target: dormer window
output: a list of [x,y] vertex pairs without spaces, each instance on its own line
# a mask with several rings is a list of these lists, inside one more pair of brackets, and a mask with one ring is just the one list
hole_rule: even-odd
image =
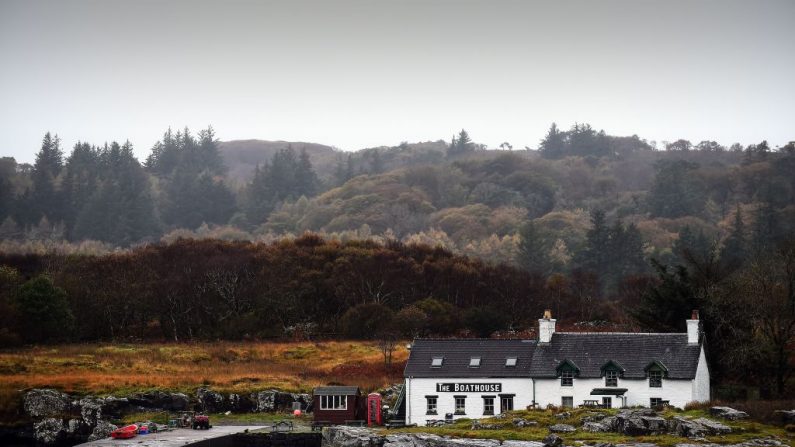
[[617,387],[618,385],[618,371],[614,370],[609,370],[605,371],[605,386],[608,387]]
[[469,367],[475,368],[480,367],[481,361],[481,357],[472,357],[470,358]]
[[517,357],[507,357],[506,359],[505,366],[508,367],[516,367],[517,363]]
[[432,360],[431,367],[438,368],[442,366],[444,358],[442,357],[433,357]]
[[610,360],[601,366],[601,373],[605,380],[605,387],[617,387],[619,378],[620,378],[625,370],[617,361]]

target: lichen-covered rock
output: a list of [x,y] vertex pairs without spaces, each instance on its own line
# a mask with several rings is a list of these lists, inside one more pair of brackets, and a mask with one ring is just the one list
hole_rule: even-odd
[[745,419],[750,416],[745,412],[734,409],[730,407],[722,406],[716,406],[710,408],[710,415],[716,417],[720,417],[729,420],[736,420]]
[[551,433],[542,440],[543,447],[560,447],[563,443],[563,439],[559,436],[553,433]]
[[23,406],[26,413],[35,418],[51,418],[55,416],[62,416],[70,412],[71,408],[71,398],[66,394],[50,389],[33,389],[25,394],[23,401]]
[[119,427],[106,421],[100,420],[94,428],[88,438],[89,442],[110,437],[112,431],[116,430]]
[[523,441],[511,440],[507,440],[502,442],[502,447],[544,447],[543,443],[536,441]]
[[576,429],[574,426],[567,424],[555,424],[548,427],[549,430],[554,433],[572,433],[576,431]]
[[705,427],[709,435],[714,435],[727,434],[732,432],[731,428],[719,422],[712,420],[704,418],[699,418],[692,421]]
[[222,412],[228,410],[227,406],[225,404],[225,400],[222,394],[205,388],[198,388],[196,395],[200,407],[203,411],[210,412]]
[[555,417],[558,419],[566,419],[572,416],[570,412],[563,412],[561,413],[555,414]]
[[37,442],[44,444],[54,444],[64,438],[66,434],[65,426],[62,419],[50,418],[46,418],[34,424],[34,436]]
[[787,423],[795,422],[795,410],[775,410],[774,413],[774,417],[778,419],[779,421]]
[[596,422],[585,422],[582,427],[582,431],[595,432],[609,432],[610,428],[602,423]]
[[288,410],[292,409],[293,402],[297,402],[301,403],[302,408],[306,408],[311,401],[311,397],[309,394],[297,393],[287,393],[275,390],[267,390],[254,393],[249,396],[252,402],[254,411],[259,412],[270,412]]
[[251,399],[250,395],[243,395],[234,393],[230,393],[227,398],[229,410],[237,412],[248,412],[252,411],[255,407],[255,402]]
[[523,427],[537,426],[538,422],[534,421],[530,421],[523,418],[515,418],[512,420],[512,424],[516,427],[522,428]]
[[668,427],[670,432],[682,437],[695,438],[700,438],[705,436],[708,434],[708,430],[702,425],[692,420],[687,419],[683,417],[676,416],[668,421]]
[[128,397],[129,402],[133,405],[145,408],[160,409],[168,411],[184,411],[189,409],[189,397],[182,393],[171,393],[160,391],[147,391],[149,392],[136,393]]

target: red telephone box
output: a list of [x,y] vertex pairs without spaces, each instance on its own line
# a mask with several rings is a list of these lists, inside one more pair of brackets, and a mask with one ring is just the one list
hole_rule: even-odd
[[367,397],[367,422],[368,426],[378,425],[382,425],[382,396],[378,393],[370,393]]

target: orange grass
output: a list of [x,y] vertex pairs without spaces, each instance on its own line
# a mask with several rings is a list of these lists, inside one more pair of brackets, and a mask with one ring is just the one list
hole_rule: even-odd
[[317,386],[335,383],[357,385],[367,392],[401,380],[402,372],[408,353],[400,344],[393,356],[393,367],[387,372],[384,367],[383,357],[376,343],[352,341],[325,341],[321,342],[227,342],[184,344],[80,344],[28,348],[0,351],[0,392],[38,387],[52,387],[68,392],[80,393],[125,395],[136,391],[155,388],[193,392],[198,386],[208,386],[220,391],[247,392],[273,388],[291,391],[308,391]]

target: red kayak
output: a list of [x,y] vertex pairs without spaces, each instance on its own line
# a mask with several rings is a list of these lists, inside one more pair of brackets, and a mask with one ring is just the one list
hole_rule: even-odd
[[127,439],[132,438],[136,436],[138,432],[138,426],[134,424],[126,426],[117,429],[111,432],[111,437],[115,439]]

